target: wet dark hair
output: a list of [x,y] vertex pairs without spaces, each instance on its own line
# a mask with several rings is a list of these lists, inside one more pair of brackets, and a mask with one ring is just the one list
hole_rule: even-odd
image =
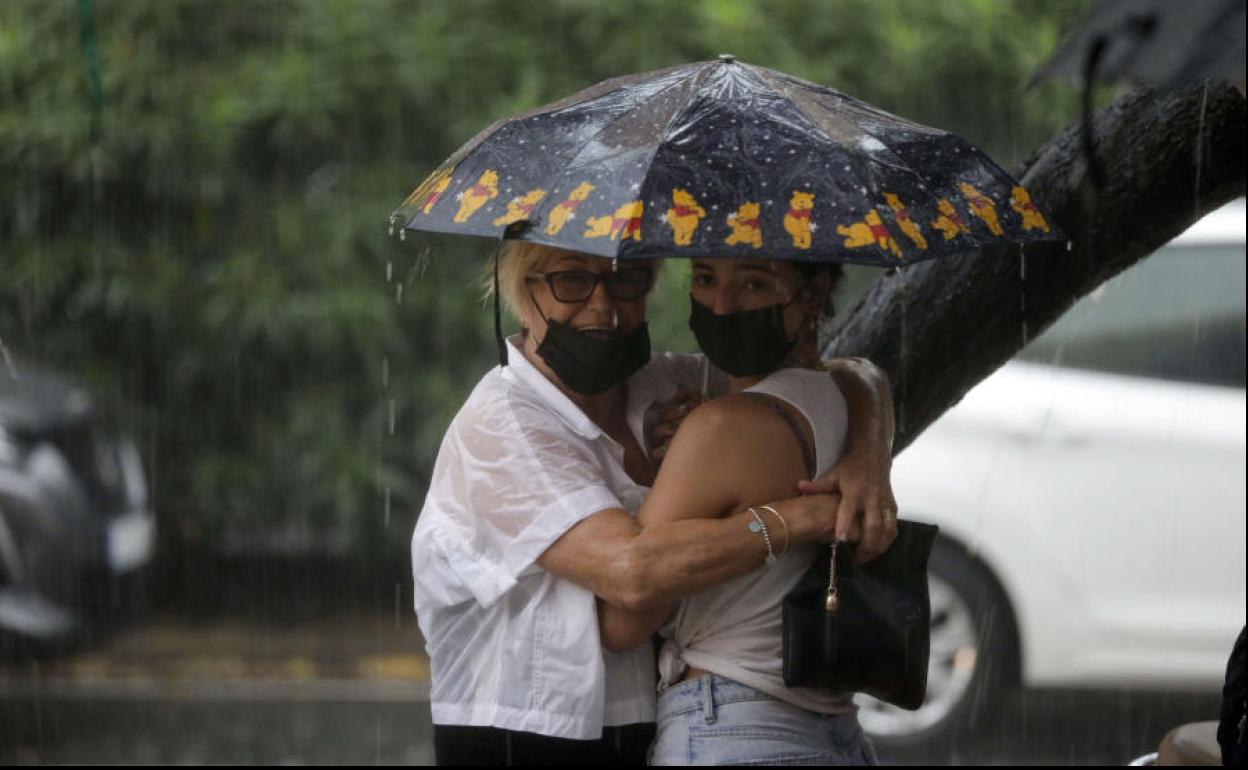
[[829,276],[829,285],[824,314],[824,319],[830,319],[836,314],[832,298],[844,277],[844,269],[840,263],[830,262],[819,262],[800,260],[789,260],[802,280],[804,286],[814,281],[821,274],[826,272]]

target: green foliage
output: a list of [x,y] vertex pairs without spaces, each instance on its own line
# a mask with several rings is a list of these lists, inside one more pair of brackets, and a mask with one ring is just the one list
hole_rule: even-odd
[[[490,315],[475,284],[490,243],[431,237],[399,243],[384,231],[387,215],[438,162],[487,123],[610,77],[733,52],[742,59],[832,85],[907,117],[960,132],[1008,166],[1077,113],[1074,89],[1051,85],[1024,91],[1025,80],[1081,11],[1083,2],[942,2],[694,0],[606,4],[587,0],[509,1],[285,0],[100,0],[93,5],[103,89],[101,138],[91,141],[93,106],[78,3],[21,0],[0,5],[0,339],[14,354],[73,372],[113,406],[124,428],[140,438],[165,532],[180,543],[209,545],[302,531],[371,556],[402,554],[445,425],[494,356]],[[669,265],[653,304],[652,327],[657,345],[688,350],[686,266]]]

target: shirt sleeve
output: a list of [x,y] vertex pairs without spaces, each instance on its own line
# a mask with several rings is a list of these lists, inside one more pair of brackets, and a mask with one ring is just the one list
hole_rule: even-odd
[[417,588],[440,602],[471,598],[487,608],[507,592],[553,542],[579,521],[601,510],[624,507],[605,482],[605,473],[589,442],[539,405],[501,396],[488,403],[468,404],[451,425],[441,447],[427,497],[413,539],[412,552]]

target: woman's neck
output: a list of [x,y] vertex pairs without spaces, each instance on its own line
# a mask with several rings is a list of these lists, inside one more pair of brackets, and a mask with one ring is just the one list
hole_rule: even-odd
[[[818,368],[819,362],[817,347],[814,341],[804,341],[799,342],[786,358],[779,368]],[[762,375],[743,377],[729,376],[728,393],[737,393],[754,386],[774,372]]]

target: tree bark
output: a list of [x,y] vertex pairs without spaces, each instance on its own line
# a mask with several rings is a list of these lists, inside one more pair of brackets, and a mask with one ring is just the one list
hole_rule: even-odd
[[863,356],[875,362],[891,376],[897,415],[896,452],[901,450],[983,378],[989,375],[1087,293],[1172,239],[1197,219],[1245,192],[1245,99],[1233,86],[1216,82],[1164,93],[1132,92],[1096,114],[1094,125],[1096,151],[1108,173],[1106,188],[1098,192],[1091,181],[1077,124],[1042,145],[1024,165],[1023,183],[1043,212],[1065,232],[1070,242],[987,248],[960,256],[922,263],[880,278],[851,313],[827,352],[831,356]]

